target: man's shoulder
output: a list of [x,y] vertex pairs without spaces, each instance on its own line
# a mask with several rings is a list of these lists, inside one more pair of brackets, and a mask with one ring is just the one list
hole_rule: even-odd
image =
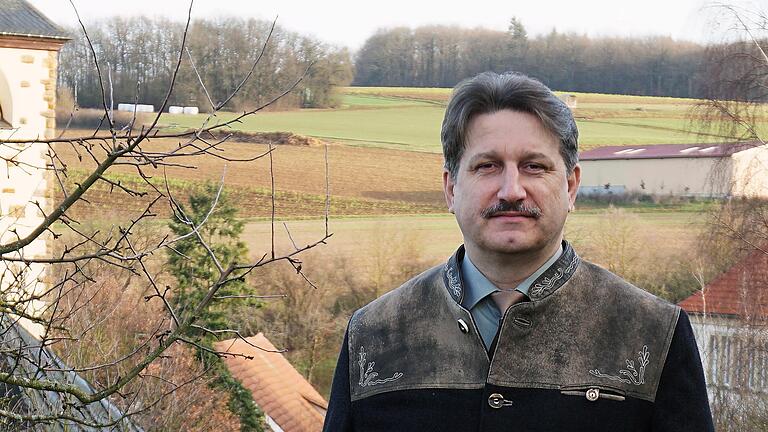
[[606,302],[620,304],[627,308],[635,306],[645,309],[664,311],[671,313],[677,313],[680,307],[634,285],[620,276],[596,264],[582,259],[578,270],[574,276],[575,280],[583,282],[584,288],[593,291],[589,294],[589,298]]
[[428,269],[405,282],[398,287],[388,292],[359,309],[354,313],[352,319],[358,318],[371,315],[379,315],[383,313],[392,314],[398,314],[407,313],[404,307],[407,304],[418,304],[424,301],[425,297],[434,298],[435,294],[441,289],[445,290],[442,280],[444,265],[441,264]]

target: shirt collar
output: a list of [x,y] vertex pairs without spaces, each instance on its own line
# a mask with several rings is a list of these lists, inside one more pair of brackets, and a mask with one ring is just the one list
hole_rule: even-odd
[[[464,297],[461,303],[466,309],[471,310],[478,302],[491,293],[498,291],[498,288],[486,277],[481,273],[471,261],[468,255],[464,254],[460,264],[460,268],[462,280],[464,287]],[[559,259],[563,252],[562,243],[555,253],[541,266],[532,274],[518,285],[515,290],[527,295],[530,287],[541,275]]]

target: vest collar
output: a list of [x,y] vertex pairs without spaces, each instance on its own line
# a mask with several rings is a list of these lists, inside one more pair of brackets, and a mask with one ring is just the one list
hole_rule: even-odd
[[[533,282],[528,291],[528,297],[533,301],[540,300],[555,291],[571,278],[581,260],[568,242],[563,240],[563,251],[560,257]],[[448,260],[444,266],[443,277],[444,283],[450,295],[456,303],[460,304],[464,301],[465,289],[460,269],[461,262],[464,257],[465,249],[463,244],[458,249]]]

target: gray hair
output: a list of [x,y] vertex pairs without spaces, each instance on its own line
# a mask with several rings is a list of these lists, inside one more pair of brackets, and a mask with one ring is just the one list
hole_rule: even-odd
[[484,72],[461,82],[456,86],[448,104],[442,125],[441,138],[446,169],[450,174],[452,179],[456,178],[460,161],[466,146],[466,141],[469,123],[472,118],[481,114],[488,114],[507,109],[531,114],[537,117],[545,128],[560,140],[560,153],[565,164],[567,174],[571,174],[578,161],[578,131],[571,110],[547,87],[539,81],[519,73],[511,73],[498,74],[491,72]]

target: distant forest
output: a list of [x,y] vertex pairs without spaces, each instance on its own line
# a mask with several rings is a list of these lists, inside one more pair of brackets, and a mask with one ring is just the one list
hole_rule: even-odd
[[568,91],[684,97],[703,97],[706,90],[703,86],[706,74],[703,69],[709,54],[709,47],[666,37],[625,38],[615,37],[590,38],[582,34],[552,32],[531,38],[520,21],[512,17],[507,32],[479,28],[469,29],[452,26],[427,26],[414,29],[402,27],[380,30],[366,41],[356,56],[354,85],[375,86],[453,87],[460,80],[486,70],[499,72],[511,70],[522,72],[537,78],[554,89]]
[[[184,24],[166,19],[141,17],[125,18],[116,17],[96,22],[87,29],[99,62],[109,105],[110,82],[115,107],[120,103],[134,103],[153,104],[157,110],[165,97],[174,68],[178,60]],[[326,45],[315,39],[276,27],[253,74],[238,94],[224,108],[237,111],[255,107],[268,101],[288,88],[313,64],[308,75],[293,93],[280,100],[281,107],[328,107],[337,104],[331,89],[335,86],[349,85],[353,77],[353,66],[349,52]],[[228,17],[217,19],[205,19],[192,21],[187,38],[188,52],[183,53],[182,63],[173,94],[169,101],[171,105],[198,106],[202,112],[211,109],[202,82],[214,103],[225,100],[248,73],[253,63],[260,55],[272,23],[262,20]],[[90,48],[80,29],[70,29],[73,40],[65,45],[60,53],[59,86],[73,92],[80,107],[101,107],[103,103],[97,73]]]
[[[662,37],[627,38],[613,37],[590,38],[582,34],[552,32],[530,38],[521,21],[512,17],[507,31],[440,26],[381,29],[371,36],[354,56],[346,49],[325,44],[313,38],[276,27],[252,76],[242,89],[224,108],[237,111],[263,104],[287,88],[312,64],[309,74],[296,90],[279,102],[281,108],[337,106],[340,102],[332,90],[334,86],[356,85],[361,86],[451,87],[461,80],[483,71],[519,71],[537,78],[555,90],[640,95],[730,99],[746,97],[767,100],[767,96],[750,85],[749,74],[756,69],[751,59],[761,58],[753,43],[740,42],[724,45],[704,45]],[[116,18],[99,21],[88,30],[100,63],[107,96],[112,91],[114,104],[138,102],[160,106],[179,55],[183,24],[161,18]],[[271,26],[267,21],[229,17],[192,21],[175,90],[169,102],[173,105],[198,106],[203,113],[211,107],[202,82],[214,103],[224,100],[239,84],[259,56]],[[79,29],[71,29],[73,40],[65,45],[60,54],[60,88],[73,92],[80,107],[101,107],[103,103],[92,53]]]

